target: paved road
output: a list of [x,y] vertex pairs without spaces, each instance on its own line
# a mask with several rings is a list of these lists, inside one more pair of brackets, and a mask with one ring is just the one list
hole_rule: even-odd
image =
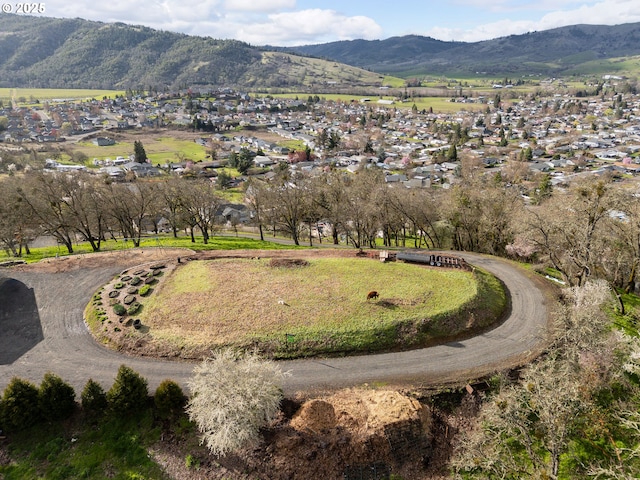
[[[152,392],[163,379],[170,378],[185,386],[194,364],[123,356],[96,343],[83,322],[83,309],[95,291],[123,269],[122,264],[106,267],[82,268],[61,273],[36,272],[28,269],[0,269],[0,289],[10,294],[0,295],[0,392],[14,375],[39,384],[46,371],[54,372],[71,384],[79,394],[89,377],[99,382],[106,388],[110,387],[120,365],[127,364],[147,379]],[[449,379],[470,379],[477,375],[491,372],[497,368],[519,364],[532,356],[544,344],[548,314],[546,297],[530,276],[504,260],[464,253],[466,260],[493,273],[503,281],[511,295],[511,313],[503,323],[491,331],[469,339],[444,345],[412,351],[341,358],[300,360],[283,362],[282,368],[291,372],[283,388],[289,394],[303,390],[343,387],[377,382],[391,384],[410,382],[422,384]],[[20,298],[18,303],[10,298]]]

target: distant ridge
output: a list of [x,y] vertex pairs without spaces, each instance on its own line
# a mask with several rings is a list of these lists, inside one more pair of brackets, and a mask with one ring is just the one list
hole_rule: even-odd
[[106,23],[75,19],[64,19],[4,14],[0,17],[0,87],[155,89],[159,90],[213,85],[243,88],[316,88],[320,85],[343,86],[380,86],[383,73],[405,77],[427,75],[463,76],[482,72],[496,77],[535,74],[558,76],[573,73],[592,73],[602,69],[611,74],[624,66],[619,62],[606,62],[611,58],[640,55],[640,23],[611,26],[579,25],[473,43],[439,41],[432,38],[413,35],[372,41],[359,40],[293,47],[255,47],[243,42],[192,36],[119,23]]
[[155,88],[159,90],[202,86],[220,86],[254,88],[269,87],[286,87],[332,81],[368,85],[382,82],[380,76],[354,67],[342,66],[333,76],[328,74],[335,62],[313,61],[288,54],[275,54],[235,40],[221,40],[156,30],[142,26],[133,26],[121,23],[106,23],[75,19],[64,19],[4,14],[0,16],[0,87],[78,88],[121,89]]
[[580,66],[589,62],[620,57],[640,55],[640,23],[630,23],[615,26],[577,25],[471,43],[440,41],[432,38],[412,35],[371,41],[361,40],[332,42],[323,44],[284,48],[280,50],[333,60],[383,73],[399,74],[406,76],[412,74],[473,74],[480,72],[497,75],[510,75],[530,73],[552,74],[579,73]]

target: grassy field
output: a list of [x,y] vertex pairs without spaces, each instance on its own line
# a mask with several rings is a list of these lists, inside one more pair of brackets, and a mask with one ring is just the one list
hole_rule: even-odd
[[[177,268],[145,303],[140,318],[154,340],[179,350],[198,352],[225,345],[248,348],[257,345],[265,353],[276,358],[382,350],[428,344],[437,337],[455,336],[466,329],[480,327],[470,319],[477,318],[479,322],[497,319],[507,302],[499,283],[488,276],[456,270],[436,270],[400,262],[386,263],[350,258],[313,258],[306,266],[290,267],[272,266],[269,259],[236,259],[193,262]],[[381,298],[369,301],[366,297],[370,290],[378,290]],[[479,307],[483,313],[473,313]]]
[[262,63],[270,66],[288,79],[308,87],[329,82],[336,82],[340,84],[381,84],[383,77],[379,74],[366,70],[316,58],[306,57],[279,52],[262,52]]
[[[479,111],[486,109],[486,105],[478,104],[465,104],[452,102],[450,98],[446,97],[419,97],[403,102],[396,102],[390,105],[380,104],[376,103],[378,99],[389,100],[395,99],[390,96],[367,96],[343,94],[319,94],[317,95],[323,100],[329,100],[345,102],[359,102],[364,99],[369,99],[368,105],[377,106],[385,108],[412,109],[414,103],[419,110],[427,110],[431,109],[437,113],[452,113],[465,110],[468,111]],[[270,95],[276,98],[306,98],[303,93],[297,93],[275,94]]]
[[[49,424],[40,424],[27,430],[13,434],[7,448],[11,455],[13,461],[7,464],[0,464],[0,477],[4,480],[44,479],[50,480],[79,479],[101,480],[106,478],[125,479],[149,479],[166,480],[170,478],[163,470],[149,455],[149,448],[159,441],[163,432],[158,423],[154,421],[153,409],[141,406],[139,415],[123,418],[106,417],[97,421],[90,421],[78,414],[68,421]],[[183,431],[188,432],[194,428],[183,419]]]
[[33,104],[37,100],[41,102],[45,101],[66,100],[101,99],[105,97],[113,98],[117,95],[124,95],[125,91],[105,90],[75,89],[50,89],[28,88],[0,88],[0,100],[7,101],[11,100],[16,101],[21,104]]
[[[148,236],[142,239],[140,248],[184,248],[198,251],[215,250],[250,250],[257,249],[262,250],[285,249],[291,249],[296,247],[272,242],[233,236],[214,236],[210,238],[208,243],[204,244],[201,236],[195,236],[196,243],[192,243],[190,237],[182,236],[175,238],[171,236],[160,235],[158,236]],[[19,259],[24,260],[28,263],[36,262],[47,258],[62,257],[70,255],[63,246],[51,246],[47,247],[32,248],[30,254],[24,254]],[[106,252],[116,252],[134,249],[132,241],[125,242],[121,240],[109,240],[102,242],[101,251]],[[88,242],[82,242],[74,245],[74,254],[85,254],[93,252]],[[7,255],[6,251],[0,251],[0,261],[17,260],[13,256]]]
[[134,152],[134,141],[138,140],[142,142],[148,157],[153,164],[176,163],[184,160],[203,161],[207,158],[206,148],[197,144],[191,139],[185,139],[163,136],[145,135],[143,139],[136,136],[128,136],[124,141],[117,141],[115,145],[109,146],[96,146],[90,141],[79,142],[73,146],[73,151],[85,154],[89,160],[87,164],[92,166],[93,159],[105,160],[107,158],[114,159],[118,156],[127,157]]

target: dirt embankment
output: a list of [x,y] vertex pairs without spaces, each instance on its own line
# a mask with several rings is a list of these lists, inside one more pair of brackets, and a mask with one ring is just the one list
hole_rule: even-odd
[[185,469],[184,453],[177,444],[165,443],[157,445],[153,452],[154,457],[173,478],[184,480],[207,479],[264,479],[275,480],[294,479],[387,478],[392,472],[408,479],[421,479],[434,478],[443,465],[440,461],[431,461],[448,455],[434,455],[433,422],[430,409],[413,398],[395,390],[356,388],[304,401],[285,401],[280,419],[264,431],[264,441],[260,444],[220,459],[211,458],[203,448],[197,455],[198,468]]

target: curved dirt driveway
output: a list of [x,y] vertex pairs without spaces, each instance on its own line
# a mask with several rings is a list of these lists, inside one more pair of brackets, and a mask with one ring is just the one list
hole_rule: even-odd
[[[147,379],[151,393],[163,379],[171,378],[185,387],[194,364],[125,356],[107,349],[96,343],[83,322],[83,310],[95,291],[125,268],[145,262],[143,258],[123,257],[112,260],[109,266],[72,266],[72,260],[54,260],[58,262],[68,261],[70,266],[57,273],[30,267],[0,268],[0,283],[10,281],[21,300],[15,305],[0,297],[0,335],[4,336],[4,343],[0,342],[0,392],[15,375],[39,384],[47,371],[55,373],[71,384],[78,395],[89,378],[99,381],[106,390],[110,387],[120,365],[127,364]],[[457,252],[469,262],[490,271],[502,280],[511,294],[511,312],[507,319],[495,329],[470,339],[412,351],[341,358],[299,360],[283,362],[282,368],[291,372],[284,385],[286,393],[291,394],[297,391],[330,389],[368,383],[427,385],[434,382],[467,380],[499,369],[524,363],[535,355],[545,343],[548,314],[547,297],[530,275],[505,260],[474,254]],[[183,252],[164,252],[167,257],[185,256]]]

